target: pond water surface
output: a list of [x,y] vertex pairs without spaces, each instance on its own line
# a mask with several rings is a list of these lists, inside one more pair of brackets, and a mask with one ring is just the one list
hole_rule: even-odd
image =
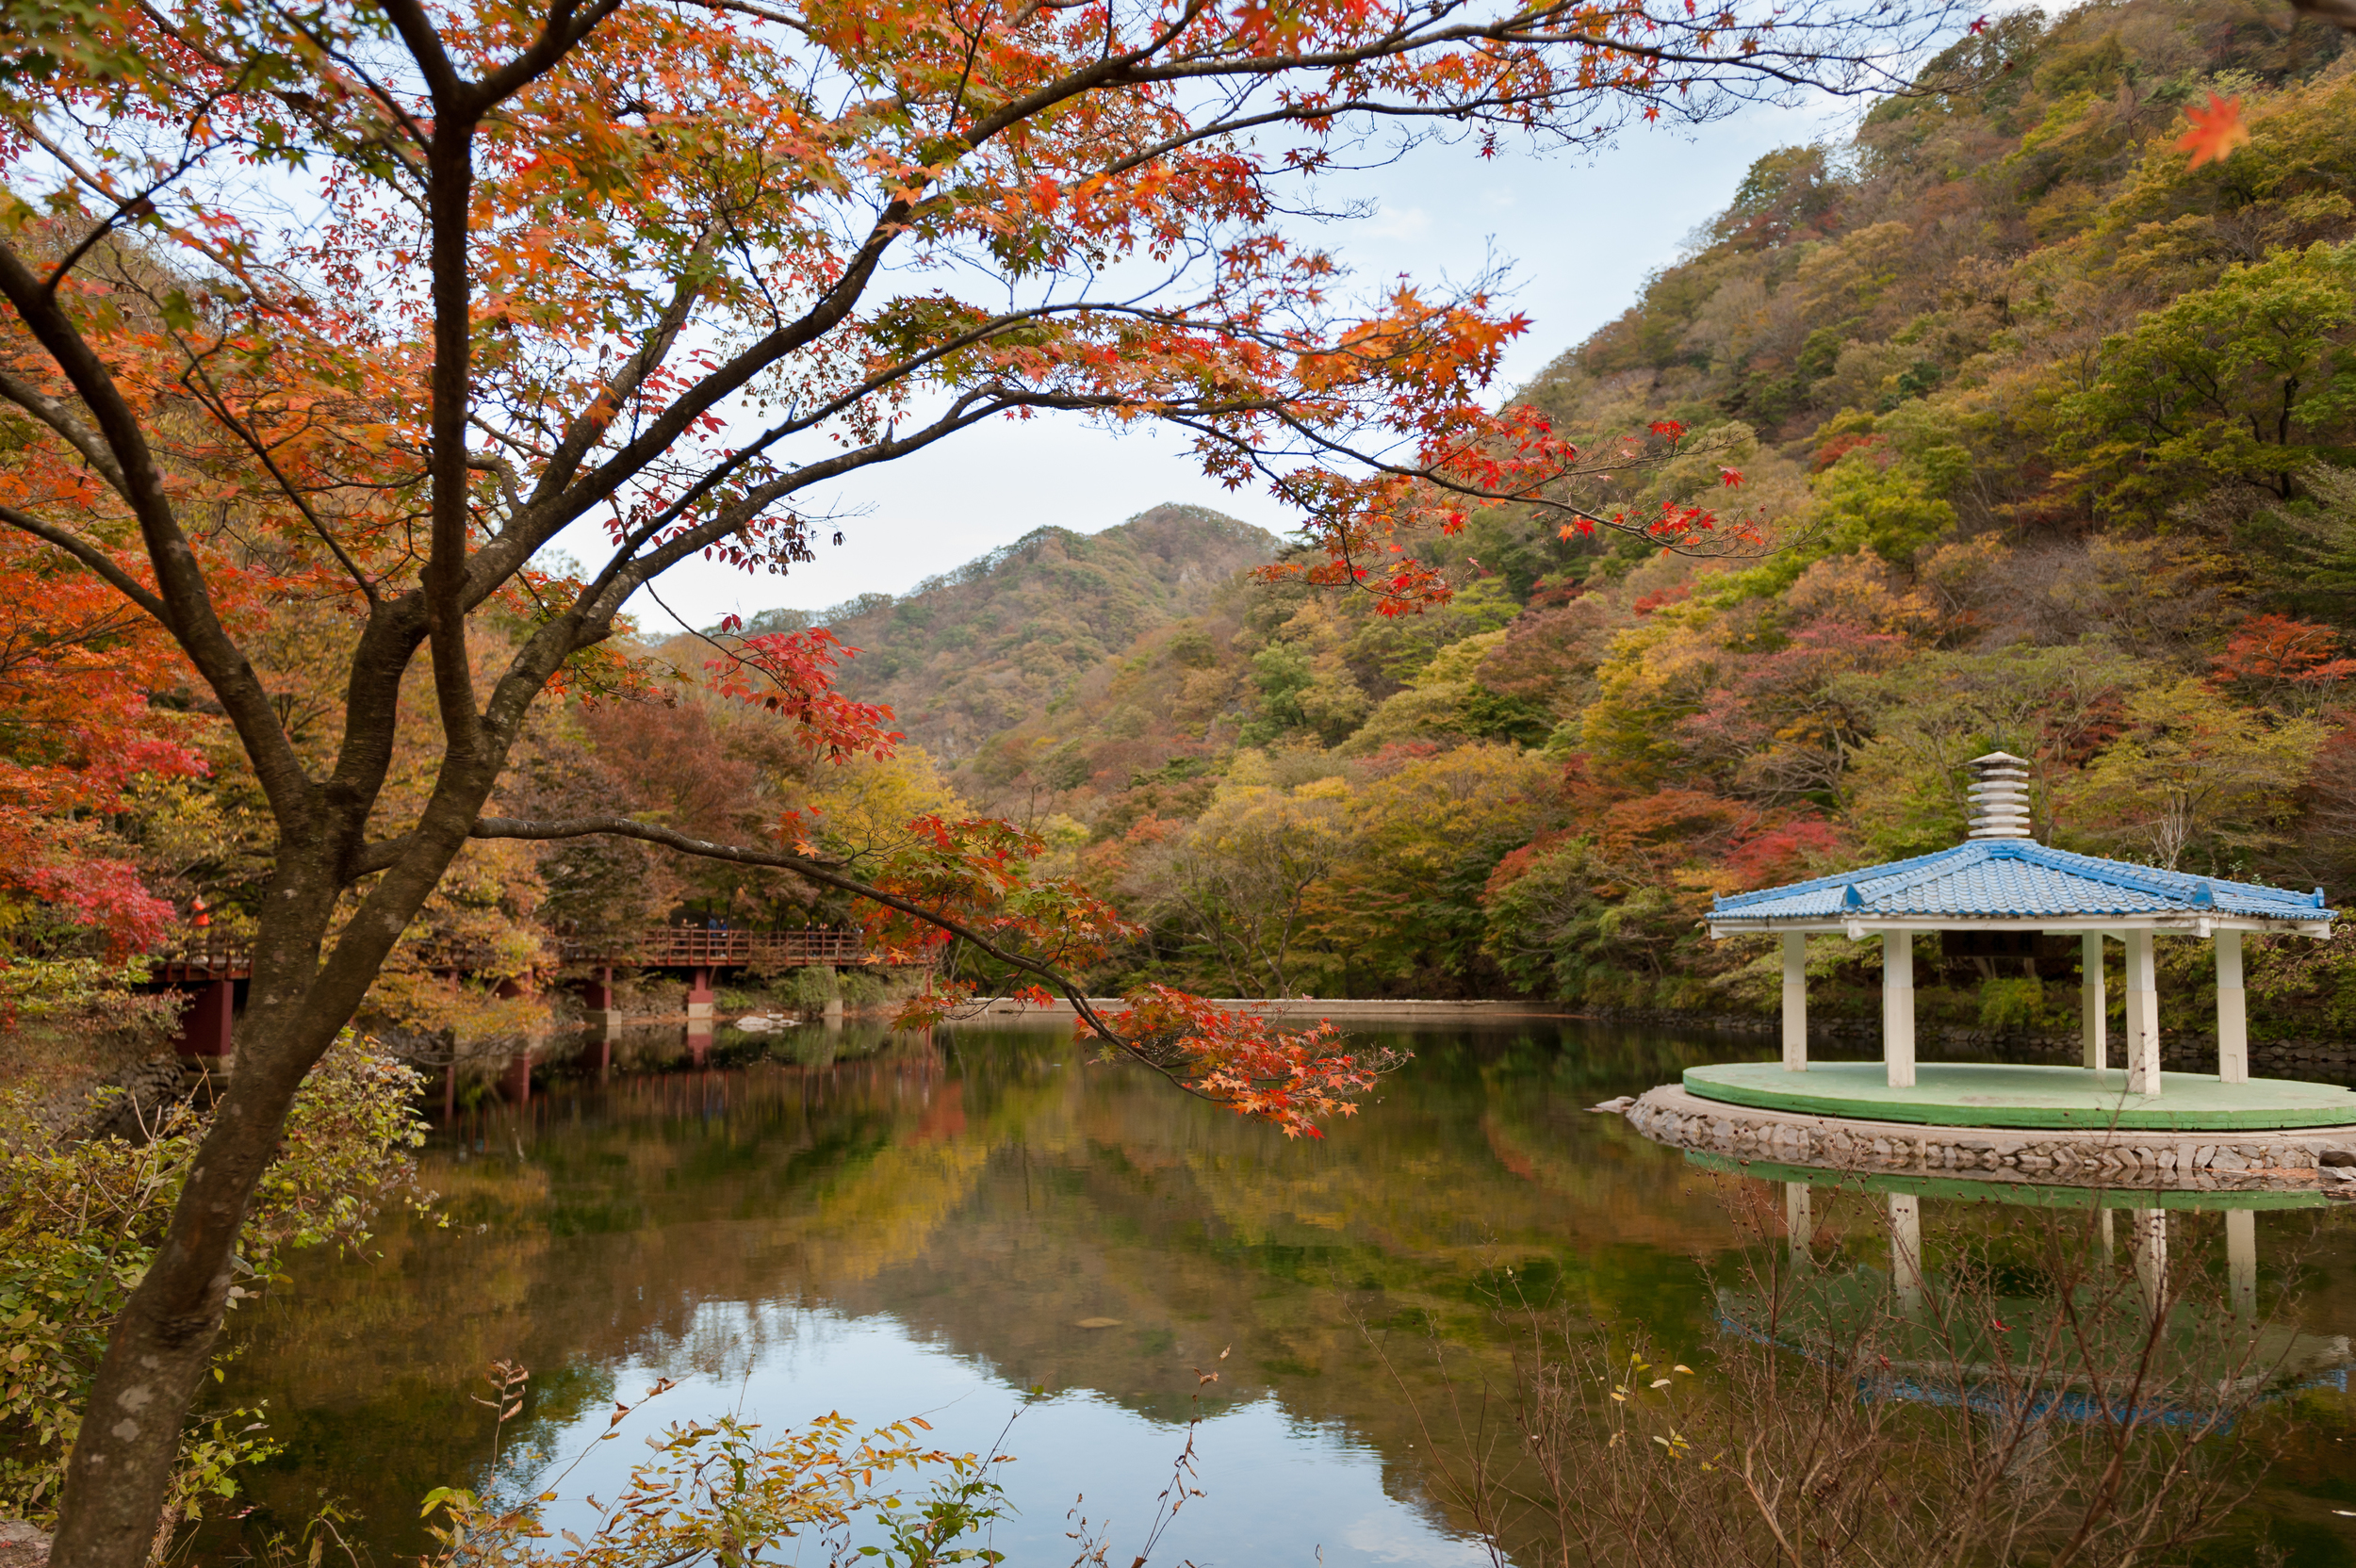
[[[446,1225],[389,1217],[371,1259],[299,1258],[290,1282],[238,1315],[230,1402],[263,1400],[286,1453],[255,1480],[252,1527],[298,1524],[326,1495],[352,1512],[380,1559],[423,1549],[417,1503],[434,1486],[531,1489],[589,1446],[565,1491],[611,1496],[648,1430],[724,1411],[779,1428],[834,1410],[872,1424],[923,1414],[945,1446],[1015,1453],[1004,1480],[1020,1511],[994,1538],[1015,1564],[1070,1562],[1080,1517],[1126,1563],[1145,1538],[1194,1417],[1195,1497],[1158,1541],[1156,1563],[1472,1564],[1489,1560],[1431,1487],[1423,1462],[1448,1400],[1431,1346],[1495,1347],[1497,1282],[1644,1330],[1666,1351],[1701,1363],[1721,1328],[1710,1279],[1742,1243],[1724,1181],[1586,1106],[1669,1080],[1686,1064],[1767,1055],[1758,1042],[1539,1020],[1474,1031],[1385,1033],[1415,1058],[1323,1142],[1289,1142],[1126,1068],[1092,1064],[1062,1029],[961,1027],[882,1041],[859,1059],[541,1078],[522,1104],[489,1096],[437,1128],[423,1167]],[[2343,1385],[2302,1390],[2263,1502],[2295,1564],[2356,1562],[2356,1413]],[[2356,1213],[2260,1214],[2261,1296],[2308,1334],[2356,1334]],[[529,1394],[496,1462],[483,1368],[500,1359],[530,1368]],[[634,1400],[660,1377],[679,1385],[628,1420],[622,1442],[593,1446],[615,1400]]]

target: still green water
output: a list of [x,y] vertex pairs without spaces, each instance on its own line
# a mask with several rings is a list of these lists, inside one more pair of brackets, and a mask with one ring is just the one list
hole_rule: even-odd
[[[1430,1485],[1424,1460],[1447,1425],[1448,1390],[1432,1366],[1435,1335],[1474,1377],[1503,1343],[1491,1305],[1500,1282],[1645,1331],[1662,1349],[1702,1363],[1721,1328],[1710,1279],[1740,1260],[1728,1183],[1585,1107],[1672,1078],[1687,1064],[1760,1056],[1758,1042],[1536,1021],[1477,1031],[1384,1033],[1415,1059],[1324,1141],[1290,1143],[1127,1069],[1092,1064],[1060,1029],[964,1027],[883,1040],[841,1035],[842,1057],[796,1041],[812,1060],[655,1071],[677,1039],[639,1040],[606,1075],[551,1068],[519,1104],[490,1095],[437,1128],[423,1167],[447,1225],[390,1219],[371,1259],[300,1258],[290,1283],[238,1315],[229,1403],[263,1401],[286,1454],[255,1480],[246,1531],[298,1523],[327,1496],[354,1512],[380,1559],[422,1549],[417,1499],[437,1485],[529,1488],[591,1442],[616,1399],[633,1400],[660,1376],[679,1380],[566,1482],[609,1497],[646,1430],[723,1410],[782,1427],[835,1409],[873,1424],[922,1413],[951,1447],[1012,1451],[1006,1484],[1022,1511],[994,1541],[1018,1564],[1071,1561],[1072,1515],[1109,1531],[1122,1562],[1144,1538],[1191,1419],[1201,1491],[1157,1544],[1157,1563],[1469,1564],[1489,1560]],[[2356,1414],[2342,1380],[2301,1390],[2280,1408],[2286,1442],[2262,1502],[2297,1564],[2356,1563]],[[2356,1215],[2338,1209],[2258,1216],[2263,1304],[2305,1335],[2356,1334]],[[527,1407],[495,1464],[483,1369],[503,1359],[532,1369]],[[235,1556],[234,1532],[214,1532],[206,1553]]]

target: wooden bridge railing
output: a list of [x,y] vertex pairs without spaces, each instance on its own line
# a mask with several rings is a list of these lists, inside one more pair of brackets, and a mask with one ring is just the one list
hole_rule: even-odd
[[[768,933],[688,927],[656,927],[630,935],[596,939],[558,938],[554,944],[562,962],[655,968],[709,968],[744,966],[759,960],[769,966],[855,965],[878,961],[855,929],[821,928]],[[252,946],[246,941],[210,937],[163,949],[148,957],[154,979],[166,985],[249,978],[252,972]],[[466,952],[435,952],[424,956],[428,968],[464,970],[472,967]]]
[[[867,952],[859,932],[829,927],[770,934],[679,926],[649,929],[628,937],[590,939],[560,937],[554,944],[563,962],[614,968],[685,968],[703,972],[693,983],[709,987],[713,970],[760,962],[777,968],[822,964],[861,964],[882,961]],[[181,1015],[175,1046],[182,1056],[222,1065],[231,1057],[235,981],[253,975],[252,944],[209,934],[148,956],[150,972],[156,983],[181,990],[191,998]],[[488,950],[442,949],[417,955],[427,968],[459,974],[484,966]],[[611,974],[600,974],[592,983],[593,1007],[612,1007]],[[712,991],[690,991],[690,1017],[698,1004],[710,1009]]]
[[557,943],[562,959],[569,963],[588,962],[653,967],[726,967],[761,961],[771,965],[863,964],[877,961],[867,950],[859,931],[827,927],[772,933],[691,927],[649,928],[630,938],[589,939],[564,938]]
[[252,944],[223,937],[209,937],[184,942],[148,956],[155,980],[168,984],[251,978],[252,971]]

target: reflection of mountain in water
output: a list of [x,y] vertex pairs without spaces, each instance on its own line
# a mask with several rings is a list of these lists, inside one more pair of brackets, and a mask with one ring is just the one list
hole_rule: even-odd
[[[256,1492],[281,1519],[306,1517],[321,1487],[358,1507],[380,1548],[398,1550],[426,1490],[462,1480],[488,1450],[487,1412],[469,1401],[486,1363],[508,1357],[534,1369],[526,1424],[544,1440],[617,1392],[614,1369],[628,1363],[726,1378],[789,1354],[798,1309],[875,1322],[984,1369],[1007,1389],[1091,1390],[1149,1419],[1183,1420],[1201,1367],[1233,1347],[1214,1396],[1231,1409],[1273,1396],[1286,1417],[1373,1449],[1392,1497],[1422,1499],[1418,1415],[1446,1410],[1432,1354],[1434,1333],[1464,1374],[1505,1378],[1512,1351],[1492,1305],[1502,1291],[1644,1327],[1662,1348],[1705,1355],[1721,1317],[1696,1257],[1735,1264],[1724,1194],[1775,1204],[1764,1184],[1704,1172],[1586,1105],[1710,1056],[1708,1045],[1549,1024],[1537,1029],[1406,1037],[1417,1060],[1321,1144],[1291,1144],[1122,1068],[1095,1065],[1055,1031],[957,1029],[824,1066],[766,1066],[548,1085],[526,1105],[472,1112],[430,1149],[425,1181],[444,1195],[449,1229],[390,1223],[372,1263],[303,1258],[296,1284],[238,1314],[248,1351],[226,1396],[266,1398],[289,1455]],[[2310,1253],[2305,1312],[2331,1315],[2347,1249]],[[1888,1266],[1864,1232],[1832,1265]],[[2336,1476],[2348,1449],[2324,1447],[2313,1463]],[[2333,1320],[2297,1325],[2308,1334],[2348,1331]],[[881,1421],[908,1410],[850,1410]]]
[[[984,1363],[1011,1387],[1095,1388],[1146,1415],[1183,1420],[1196,1387],[1191,1370],[1234,1347],[1218,1395],[1235,1403],[1273,1393],[1294,1419],[1339,1424],[1383,1452],[1395,1495],[1412,1495],[1413,1414],[1358,1328],[1361,1316],[1391,1344],[1402,1375],[1430,1381],[1427,1329],[1501,1365],[1483,1286],[1510,1266],[1517,1291],[1551,1293],[1697,1341],[1710,1331],[1691,1257],[1730,1239],[1710,1187],[1612,1118],[1586,1115],[1603,1062],[1563,1053],[1555,1034],[1413,1038],[1419,1059],[1323,1143],[1293,1145],[1038,1030],[958,1030],[822,1070],[770,1066],[543,1088],[528,1105],[478,1112],[432,1148],[425,1180],[442,1194],[450,1227],[393,1226],[375,1264],[314,1267],[258,1310],[237,1393],[270,1397],[275,1427],[292,1441],[286,1492],[264,1495],[292,1511],[294,1472],[344,1494],[374,1521],[413,1519],[417,1496],[488,1446],[483,1411],[467,1402],[483,1365],[505,1356],[535,1369],[532,1418],[545,1429],[614,1394],[606,1370],[628,1358],[718,1374],[767,1352],[756,1328],[712,1336],[704,1303],[774,1301],[895,1318],[920,1338]],[[1640,1086],[1683,1051],[1620,1035],[1600,1039],[1631,1065],[1603,1089]]]

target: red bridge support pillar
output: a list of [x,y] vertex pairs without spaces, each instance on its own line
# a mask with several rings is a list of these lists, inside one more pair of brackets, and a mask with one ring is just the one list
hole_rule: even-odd
[[585,1021],[589,1027],[602,1031],[608,1042],[620,1023],[611,967],[599,967],[583,987]]
[[527,1044],[512,1055],[502,1078],[501,1091],[512,1104],[529,1104],[532,1089],[532,1049]]
[[232,1023],[234,1009],[234,983],[226,978],[196,983],[181,1017],[174,1043],[178,1054],[211,1069],[225,1070],[233,1060]]

